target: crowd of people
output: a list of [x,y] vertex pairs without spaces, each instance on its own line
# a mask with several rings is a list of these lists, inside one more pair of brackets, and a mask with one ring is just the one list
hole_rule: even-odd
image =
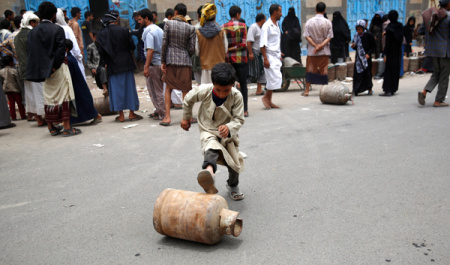
[[[0,128],[8,128],[14,126],[10,119],[17,120],[16,104],[21,118],[37,122],[38,126],[47,126],[51,135],[73,136],[82,132],[72,125],[89,121],[93,124],[101,122],[103,117],[94,108],[93,99],[86,81],[85,66],[89,70],[105,97],[109,97],[110,110],[119,113],[114,121],[139,120],[144,118],[134,112],[140,109],[134,74],[137,68],[142,68],[147,84],[148,91],[155,109],[149,116],[163,126],[171,126],[171,107],[181,108],[183,100],[192,89],[193,78],[200,85],[213,83],[211,75],[215,64],[230,63],[236,74],[236,86],[242,95],[244,117],[249,117],[248,102],[248,83],[257,83],[256,95],[262,95],[262,103],[266,109],[279,108],[272,100],[273,91],[281,88],[283,58],[289,57],[301,63],[300,45],[303,37],[307,40],[306,88],[302,95],[308,97],[311,84],[328,85],[328,64],[349,60],[349,46],[355,51],[353,85],[353,96],[366,92],[372,96],[372,59],[383,57],[386,63],[382,96],[393,96],[397,92],[400,78],[403,74],[403,56],[411,55],[413,39],[425,36],[425,54],[432,60],[434,71],[429,83],[418,95],[418,102],[423,105],[427,94],[438,85],[438,91],[434,106],[449,106],[444,102],[448,87],[449,61],[449,20],[450,1],[442,0],[438,12],[424,13],[424,23],[416,25],[416,17],[410,17],[405,25],[398,21],[399,13],[392,9],[387,15],[382,11],[375,12],[369,26],[367,18],[356,22],[356,34],[352,37],[349,26],[339,11],[334,12],[331,22],[326,15],[326,5],[322,1],[316,5],[316,15],[308,20],[302,29],[294,8],[290,8],[281,25],[282,7],[276,3],[269,7],[269,17],[262,13],[255,16],[255,22],[248,27],[241,17],[241,7],[233,6],[229,9],[230,21],[220,26],[215,20],[217,12],[216,5],[207,3],[197,9],[198,23],[193,26],[185,5],[181,3],[166,11],[164,23],[157,23],[157,13],[148,9],[137,11],[133,14],[137,26],[131,30],[129,21],[120,17],[119,11],[113,10],[107,11],[101,19],[102,28],[98,31],[93,29],[94,14],[88,11],[84,15],[84,22],[80,26],[81,8],[73,7],[70,11],[72,18],[67,18],[67,11],[49,2],[42,2],[37,12],[22,10],[17,17],[11,10],[5,11],[0,33],[2,64],[0,75],[6,96],[0,102],[9,102],[9,116],[5,107],[1,110],[2,119]],[[125,118],[124,110],[129,110],[129,116]],[[136,36],[138,41],[136,46],[132,36]],[[189,122],[198,122],[193,116]]]

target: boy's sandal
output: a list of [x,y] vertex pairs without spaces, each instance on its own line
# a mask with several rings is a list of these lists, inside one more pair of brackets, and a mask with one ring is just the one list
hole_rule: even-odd
[[228,185],[226,185],[226,187],[228,190],[230,198],[235,201],[243,200],[244,198],[244,194],[241,192],[240,191],[238,186],[232,187],[231,187]]
[[49,127],[49,131],[51,134],[51,136],[55,136],[59,135],[64,128],[63,126],[59,125],[52,125],[52,126],[51,130]]
[[204,169],[200,171],[197,178],[199,184],[204,190],[207,194],[215,194],[219,192],[215,186],[215,183],[214,178],[209,170],[205,169]]
[[72,128],[69,130],[64,129],[63,132],[63,137],[68,137],[80,134],[82,133],[80,129],[74,128]]
[[115,122],[123,122],[126,120],[120,120],[120,116],[116,116],[118,117],[115,117]]

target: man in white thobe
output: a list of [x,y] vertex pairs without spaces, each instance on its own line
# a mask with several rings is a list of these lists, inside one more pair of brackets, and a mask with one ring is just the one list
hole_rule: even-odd
[[281,32],[278,21],[279,21],[282,15],[282,9],[280,5],[276,4],[272,4],[269,9],[270,19],[265,22],[261,29],[260,46],[262,55],[263,55],[266,80],[266,87],[267,93],[263,96],[262,101],[266,109],[280,108],[272,102],[272,98],[273,90],[281,89],[282,81],[282,75],[281,70],[282,62],[280,46],[281,36]]

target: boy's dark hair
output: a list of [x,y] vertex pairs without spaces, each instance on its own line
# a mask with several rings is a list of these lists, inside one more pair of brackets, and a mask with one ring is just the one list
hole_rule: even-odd
[[201,17],[203,6],[202,4],[197,10],[197,13],[198,17]]
[[56,7],[53,3],[46,1],[47,2],[42,2],[39,6],[38,10],[39,16],[41,20],[44,19],[51,20],[55,16],[57,12],[57,8]]
[[159,14],[155,11],[151,11],[152,14],[157,17],[158,15]]
[[278,11],[281,6],[278,4],[272,4],[269,9],[269,14],[271,15],[276,11]]
[[20,14],[21,16],[28,11],[26,9],[22,9],[21,11],[20,9]]
[[5,66],[10,66],[10,64],[14,62],[12,56],[6,55],[8,56],[3,56],[1,60],[4,66],[7,67]]
[[235,5],[233,6],[231,6],[229,10],[229,14],[231,18],[235,18],[239,13],[240,15],[242,11],[241,8]]
[[1,29],[5,29],[9,30],[11,28],[11,24],[10,21],[9,21],[5,19],[4,20],[0,22],[0,27]]
[[174,10],[170,8],[166,10],[165,14],[165,18],[168,18],[170,16],[174,16]]
[[86,19],[92,15],[93,13],[90,11],[88,11],[84,13],[84,18]]
[[66,49],[68,49],[69,53],[73,48],[73,43],[70,39],[67,39],[65,40],[66,44]]
[[71,15],[72,17],[76,17],[77,15],[77,14],[81,13],[81,9],[77,7],[73,7],[71,10]]
[[22,18],[21,16],[17,16],[13,18],[15,19],[14,20],[13,22],[17,29],[21,28],[20,27],[21,22]]
[[265,15],[261,13],[260,13],[256,15],[256,22],[260,22],[261,20],[265,19]]
[[177,11],[178,15],[186,16],[187,12],[187,8],[185,4],[183,3],[179,3],[175,6],[174,10]]
[[236,73],[234,69],[231,65],[232,64],[224,63],[219,63],[214,66],[212,70],[211,75],[212,83],[216,85],[225,86],[232,85],[235,83],[236,79],[235,77]]
[[143,19],[148,18],[149,21],[153,21],[153,14],[150,10],[146,8],[147,9],[143,9],[138,12],[138,13]]
[[5,19],[12,15],[14,12],[10,10],[5,10],[4,13]]
[[321,13],[325,12],[326,8],[326,4],[322,2],[319,2],[316,6],[316,11],[320,13]]

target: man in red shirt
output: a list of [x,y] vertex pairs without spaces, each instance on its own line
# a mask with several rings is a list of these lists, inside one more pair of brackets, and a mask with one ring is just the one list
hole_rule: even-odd
[[222,27],[225,31],[227,36],[228,44],[228,52],[226,56],[226,61],[232,65],[236,72],[237,79],[240,83],[241,92],[243,96],[244,102],[244,116],[248,118],[248,100],[247,79],[248,75],[247,52],[246,47],[247,31],[245,23],[239,22],[241,15],[242,10],[237,6],[232,6],[229,11],[231,19],[230,21],[222,25]]

